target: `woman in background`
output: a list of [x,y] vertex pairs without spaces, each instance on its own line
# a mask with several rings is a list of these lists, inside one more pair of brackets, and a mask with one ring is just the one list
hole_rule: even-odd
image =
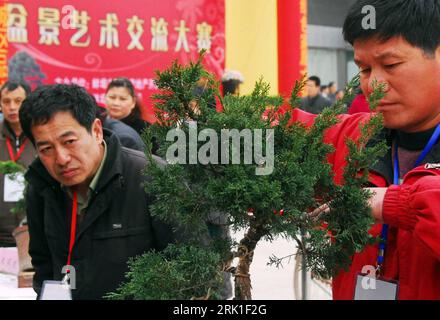
[[148,126],[147,122],[143,120],[142,115],[141,108],[135,93],[133,85],[129,79],[120,77],[121,78],[116,78],[111,81],[107,88],[105,98],[108,111],[111,118],[119,120],[131,127],[140,135],[141,135],[144,129]]
[[240,92],[240,85],[244,82],[244,78],[240,72],[235,70],[226,70],[222,77],[223,96],[225,96],[229,94],[237,96],[239,96]]

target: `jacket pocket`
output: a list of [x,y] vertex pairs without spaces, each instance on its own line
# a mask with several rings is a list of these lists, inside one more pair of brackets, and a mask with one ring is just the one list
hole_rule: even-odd
[[101,239],[115,238],[120,237],[124,237],[133,236],[141,234],[146,234],[149,228],[145,227],[132,227],[134,228],[129,228],[125,229],[115,230],[96,232],[92,235],[92,239],[96,240]]
[[[127,262],[130,258],[141,254],[152,248],[152,239],[147,227],[145,226],[141,226],[118,230],[98,231],[91,235],[91,255],[95,265],[99,265],[105,268],[105,266],[112,266],[117,269],[126,270]],[[102,268],[97,269],[102,270]]]

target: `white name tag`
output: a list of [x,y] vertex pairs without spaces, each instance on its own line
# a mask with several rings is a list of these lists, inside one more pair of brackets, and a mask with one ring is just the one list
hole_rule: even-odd
[[63,281],[57,281],[47,280],[43,282],[42,290],[41,291],[40,300],[72,300],[70,285],[62,282]]
[[[23,198],[24,191],[25,187],[25,183],[24,174],[22,173],[15,173],[14,175],[8,174],[7,173],[4,177],[4,202],[16,202]],[[11,177],[14,176],[14,179]]]
[[360,274],[358,274],[356,280],[356,285],[355,289],[354,300],[397,300],[398,290],[398,282],[387,281],[373,277]]

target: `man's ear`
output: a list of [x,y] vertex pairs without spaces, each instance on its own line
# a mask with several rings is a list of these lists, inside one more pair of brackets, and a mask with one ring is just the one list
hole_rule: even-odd
[[440,44],[435,51],[434,53],[434,57],[437,61],[438,62],[440,63]]
[[99,120],[101,119],[96,118],[93,123],[92,126],[92,133],[93,137],[97,140],[98,143],[102,143],[103,139],[103,131],[102,122]]

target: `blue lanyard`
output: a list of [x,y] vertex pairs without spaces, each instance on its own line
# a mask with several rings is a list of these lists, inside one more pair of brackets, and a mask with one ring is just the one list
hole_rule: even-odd
[[[425,147],[422,152],[419,156],[415,163],[414,168],[420,165],[426,156],[431,150],[437,141],[440,135],[440,124],[439,124]],[[383,224],[381,235],[381,241],[379,245],[379,252],[377,260],[377,265],[379,271],[384,261],[384,259],[386,246],[388,233],[388,224]],[[393,173],[394,171],[393,178],[393,185],[399,185],[399,172],[398,149],[398,144],[395,142],[394,163]]]

